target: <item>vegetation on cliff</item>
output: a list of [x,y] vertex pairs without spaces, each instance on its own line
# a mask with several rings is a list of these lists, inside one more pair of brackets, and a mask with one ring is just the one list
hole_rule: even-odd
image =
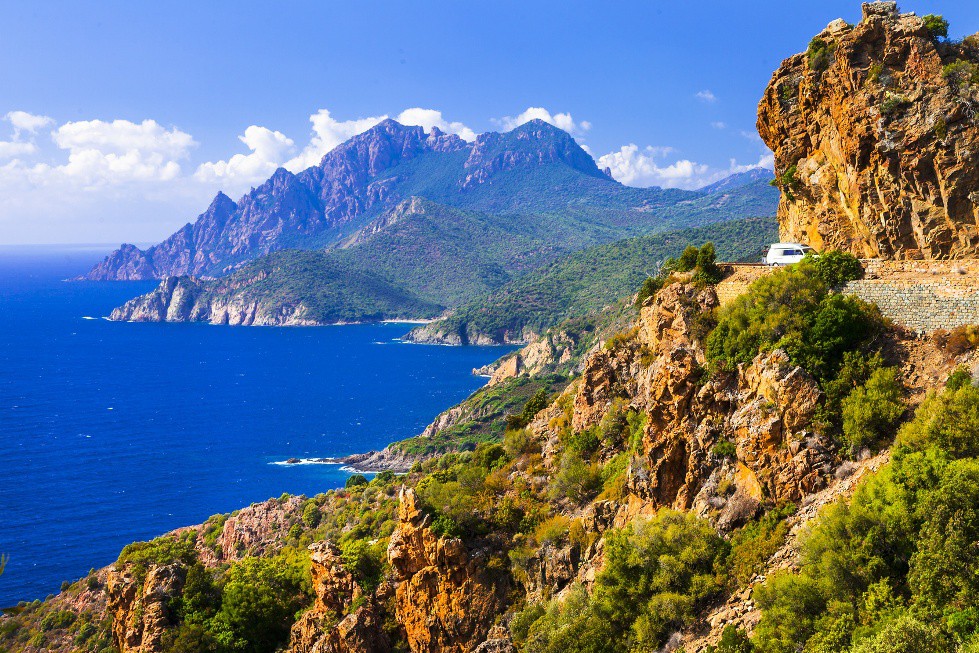
[[718,256],[724,261],[758,261],[767,244],[777,239],[776,224],[770,219],[758,218],[725,222],[695,229],[638,237],[577,252],[549,266],[523,276],[486,297],[462,305],[448,317],[416,330],[411,337],[423,341],[431,338],[464,342],[500,342],[525,340],[530,332],[539,334],[565,320],[597,311],[624,296],[634,293],[644,279],[657,273],[670,257],[680,257],[686,247],[709,240],[713,242]]

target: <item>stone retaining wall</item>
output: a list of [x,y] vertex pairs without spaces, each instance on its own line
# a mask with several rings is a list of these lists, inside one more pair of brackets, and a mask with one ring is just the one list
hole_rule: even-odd
[[[948,329],[967,324],[979,324],[979,261],[898,261],[864,260],[865,278],[847,284],[842,291],[877,305],[883,314],[894,322],[919,333],[925,333],[941,328]],[[772,267],[731,265],[732,273],[716,287],[722,307],[744,291],[753,281],[771,272]]]

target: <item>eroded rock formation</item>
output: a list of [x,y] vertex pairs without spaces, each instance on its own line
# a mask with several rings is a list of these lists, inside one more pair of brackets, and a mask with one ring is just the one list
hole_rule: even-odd
[[976,66],[979,61],[979,39],[971,36],[961,44],[941,41],[916,14],[899,14],[895,2],[864,3],[862,20],[855,26],[836,19],[815,38],[807,51],[786,59],[773,76],[759,105],[758,128],[761,138],[774,151],[777,182],[783,192],[778,211],[782,240],[804,242],[819,249],[844,249],[862,257],[907,258],[964,258],[979,254],[979,123],[975,112],[979,105]]

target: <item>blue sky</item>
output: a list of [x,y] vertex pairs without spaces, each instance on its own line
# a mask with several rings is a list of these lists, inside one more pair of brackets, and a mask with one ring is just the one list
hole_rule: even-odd
[[[430,110],[405,114],[423,125],[440,124],[465,135],[508,128],[524,117],[543,115],[572,131],[597,159],[605,155],[625,184],[696,187],[734,170],[765,163],[767,152],[754,133],[755,106],[771,74],[783,58],[804,49],[809,39],[835,17],[859,21],[860,2],[817,1],[685,2],[308,2],[9,2],[0,2],[0,116],[8,116],[0,125],[0,243],[157,241],[197,215],[219,188],[236,198],[281,163],[295,169],[321,156],[323,150],[382,115],[397,117],[412,107]],[[957,37],[979,31],[979,7],[975,2],[922,2],[901,2],[902,10],[946,15]]]

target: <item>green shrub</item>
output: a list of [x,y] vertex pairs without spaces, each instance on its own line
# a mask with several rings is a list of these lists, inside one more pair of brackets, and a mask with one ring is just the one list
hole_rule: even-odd
[[221,609],[212,621],[212,629],[221,648],[248,653],[265,653],[276,650],[287,643],[291,626],[298,611],[305,607],[310,591],[310,584],[307,557],[305,569],[299,560],[284,556],[272,558],[246,558],[232,565],[228,571],[222,593]]
[[[714,569],[727,550],[725,543],[706,522],[695,517],[664,509],[649,521],[637,520],[622,530],[608,532],[606,536],[605,563],[590,595],[581,585],[574,586],[566,599],[552,601],[543,612],[536,608],[519,622],[518,636],[526,630],[524,650],[539,653],[574,653],[597,652],[620,653],[655,650],[664,644],[668,634],[690,622],[699,607],[716,595],[721,586]],[[538,618],[528,627],[524,625],[534,616]]]
[[696,268],[696,272],[694,275],[694,280],[700,283],[709,284],[717,284],[722,278],[722,273],[720,268],[716,263],[716,251],[712,242],[707,242],[700,248],[697,259]]
[[525,428],[514,430],[509,430],[505,432],[503,446],[508,456],[515,459],[525,454],[539,451],[540,446],[533,434]]
[[697,265],[699,257],[699,250],[696,246],[688,245],[679,258],[676,263],[676,271],[682,273],[692,271]]
[[866,383],[854,389],[842,402],[843,432],[844,437],[854,451],[866,446],[873,446],[892,433],[905,410],[903,399],[903,387],[897,376],[898,368],[888,367],[874,371]]
[[880,110],[883,115],[889,115],[894,113],[899,109],[909,104],[910,100],[905,95],[888,91],[886,91],[884,99],[880,106]]
[[815,257],[809,256],[816,275],[830,288],[838,288],[853,280],[860,279],[863,275],[863,267],[859,260],[852,254],[836,250],[832,250]]
[[828,43],[818,37],[814,37],[810,42],[807,49],[807,60],[810,69],[816,72],[822,72],[828,68],[835,53],[836,49],[836,43]]
[[362,474],[356,473],[348,477],[345,483],[345,488],[351,488],[369,484],[368,483],[368,479]]
[[728,440],[719,440],[714,446],[712,450],[713,455],[719,458],[726,458],[734,460],[737,456],[737,449],[735,444]]
[[557,497],[565,497],[576,503],[581,503],[591,498],[598,493],[602,485],[601,466],[597,464],[590,464],[583,460],[578,453],[572,450],[567,450],[561,458],[559,470],[552,483],[552,493]]
[[713,368],[732,369],[741,363],[748,363],[760,352],[780,348],[786,351],[794,363],[802,366],[819,380],[831,379],[843,361],[845,353],[864,345],[879,332],[883,321],[877,309],[855,298],[832,293],[811,262],[803,261],[755,281],[746,293],[737,298],[720,313],[717,326],[707,338],[706,351],[708,362]]
[[344,568],[354,576],[364,591],[370,593],[380,584],[386,567],[386,548],[381,541],[370,544],[367,540],[354,539],[341,542],[341,556]]
[[949,22],[940,15],[928,14],[922,17],[926,28],[931,34],[933,38],[937,39],[941,38],[943,39],[948,37]]
[[790,503],[778,509],[770,511],[758,520],[750,522],[732,534],[730,541],[731,548],[726,564],[732,585],[737,588],[747,586],[757,573],[761,572],[769,560],[784,543],[788,530],[786,518],[795,512],[795,506]]
[[752,653],[754,648],[744,631],[730,624],[723,629],[722,634],[717,646],[708,646],[705,653]]
[[958,365],[952,372],[946,381],[945,386],[947,390],[955,391],[965,386],[973,384],[973,378],[971,370],[966,365]]
[[663,287],[665,280],[662,276],[648,277],[643,283],[638,292],[634,305],[638,308],[642,307],[649,298],[655,296],[658,291]]

